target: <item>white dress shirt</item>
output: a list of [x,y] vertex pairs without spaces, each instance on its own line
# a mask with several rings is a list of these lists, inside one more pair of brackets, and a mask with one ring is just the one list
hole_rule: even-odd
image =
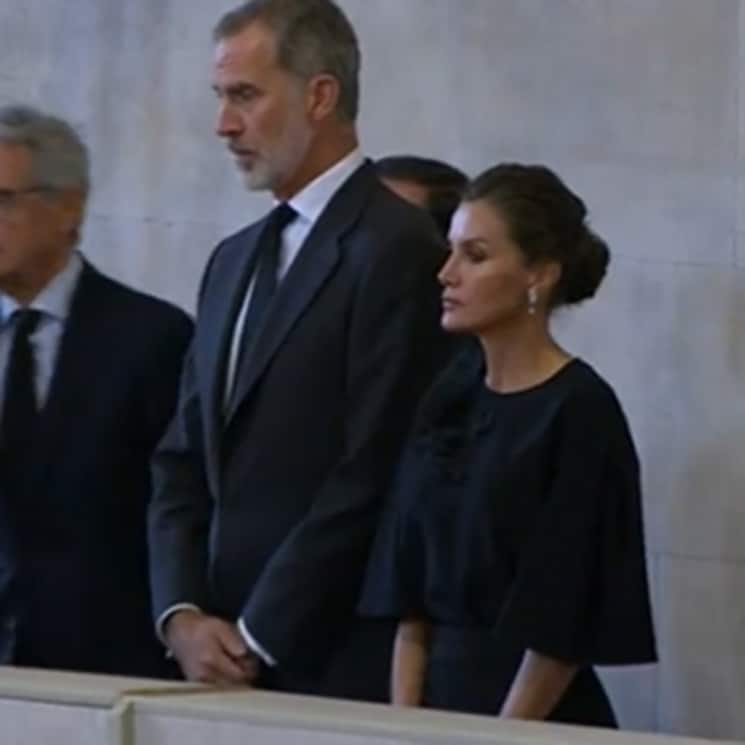
[[[70,257],[63,270],[56,275],[26,308],[39,311],[41,315],[37,326],[29,339],[34,357],[35,365],[34,391],[36,396],[37,407],[41,410],[46,403],[54,372],[59,346],[69,312],[71,301],[83,268],[83,260],[76,251]],[[0,293],[0,398],[2,397],[16,325],[15,311],[21,308],[18,302],[8,295]]]
[[[298,215],[282,232],[277,279],[281,282],[300,252],[305,241],[316,222],[336,192],[364,162],[364,157],[359,149],[355,149],[311,182],[287,202]],[[249,284],[233,330],[224,387],[223,406],[227,407],[235,382],[236,370],[244,321],[250,302],[254,278]],[[251,634],[239,617],[237,626],[246,644],[268,665],[275,666],[276,661]],[[178,610],[202,610],[190,603],[179,603],[167,608],[157,621],[158,635],[165,644],[164,625],[169,617]]]

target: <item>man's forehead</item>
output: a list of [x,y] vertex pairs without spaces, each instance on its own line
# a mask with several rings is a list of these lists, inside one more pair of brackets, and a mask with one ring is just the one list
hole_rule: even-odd
[[30,171],[32,165],[33,155],[29,147],[20,143],[12,143],[0,142],[0,172],[4,175],[8,174],[12,172],[16,175],[24,175]]
[[274,33],[265,25],[258,23],[253,23],[242,30],[218,41],[215,47],[214,61],[216,69],[226,69],[247,64],[271,67],[276,64],[276,41]]
[[0,154],[7,158],[20,159],[27,159],[31,157],[32,153],[30,147],[22,142],[4,141],[0,140]]

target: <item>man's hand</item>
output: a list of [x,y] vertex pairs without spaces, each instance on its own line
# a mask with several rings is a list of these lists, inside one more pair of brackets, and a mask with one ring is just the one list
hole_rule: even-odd
[[168,645],[178,661],[187,680],[218,685],[247,685],[255,680],[259,671],[258,659],[246,645],[235,624],[190,609],[177,611],[166,621],[165,634]]

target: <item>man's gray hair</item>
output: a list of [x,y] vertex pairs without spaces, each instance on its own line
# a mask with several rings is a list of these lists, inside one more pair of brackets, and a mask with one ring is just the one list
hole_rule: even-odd
[[87,194],[90,186],[89,159],[87,148],[73,127],[62,119],[27,106],[13,105],[0,108],[0,143],[8,145],[17,145],[26,147],[31,151],[33,160],[32,168],[34,185],[52,190],[77,189]]
[[339,98],[337,112],[342,119],[352,122],[357,118],[359,103],[359,77],[361,56],[356,35],[348,19],[333,0],[249,0],[223,16],[216,25],[213,34],[214,40],[218,42],[237,34],[255,22],[263,23],[276,35],[278,62],[286,70],[305,80],[320,74],[332,75],[339,83]]

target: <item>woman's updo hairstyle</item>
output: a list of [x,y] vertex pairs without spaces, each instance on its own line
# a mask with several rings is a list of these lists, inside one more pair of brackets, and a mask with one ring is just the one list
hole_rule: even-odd
[[528,264],[541,260],[556,261],[561,267],[561,276],[549,300],[549,307],[576,304],[593,296],[604,278],[609,261],[609,251],[606,243],[591,231],[585,221],[587,211],[583,201],[566,186],[556,174],[544,166],[513,164],[499,164],[485,171],[470,183],[464,193],[463,202],[485,201],[498,211],[506,223],[511,238],[523,254]]

